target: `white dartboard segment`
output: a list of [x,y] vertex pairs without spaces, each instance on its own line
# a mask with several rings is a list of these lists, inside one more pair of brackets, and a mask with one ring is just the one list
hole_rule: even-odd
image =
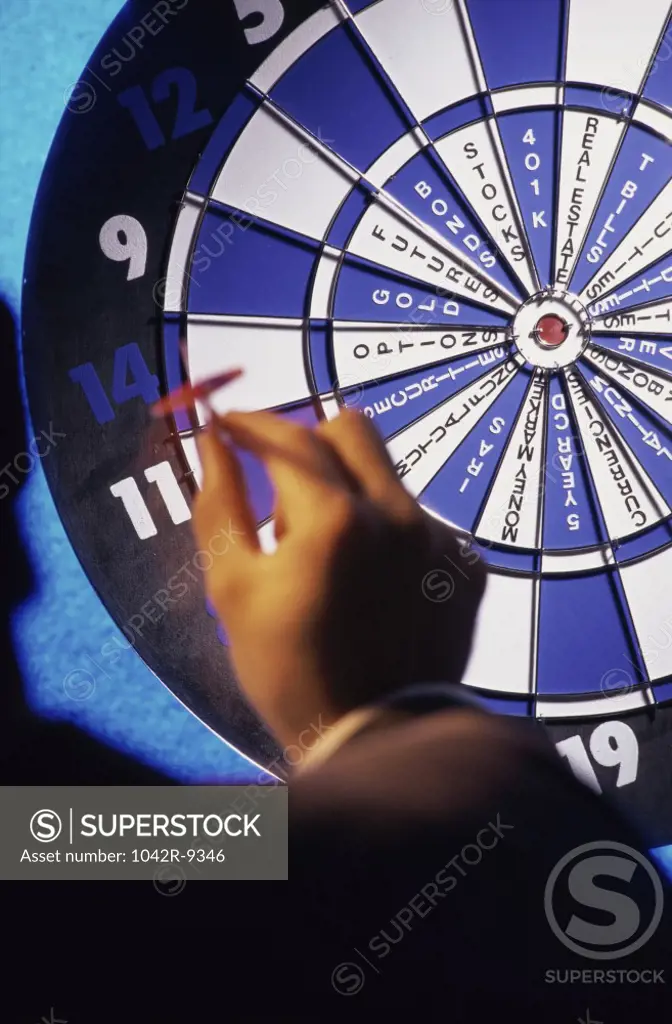
[[191,275],[188,269],[191,259],[191,254],[198,226],[204,207],[202,198],[187,193],[177,218],[164,286],[164,307],[167,312],[180,312],[185,309]]
[[494,119],[469,125],[442,138],[435,145],[436,150],[469,203],[496,242],[512,270],[519,278],[529,294],[537,292],[539,285],[530,269],[528,258],[529,248],[515,194]]
[[[368,44],[417,120],[422,121],[437,111],[471,97],[479,91],[479,83],[465,39],[456,5],[450,2],[443,4],[437,14],[437,4],[394,0],[381,0],[356,15],[355,20]],[[408,46],[409,39],[413,39],[414,45]]]
[[535,580],[490,571],[485,594],[478,615],[471,656],[462,682],[466,685],[488,690],[502,691],[523,696],[533,691],[533,675],[531,667],[531,651],[533,647],[533,614],[535,607]]
[[253,116],[235,145],[215,184],[212,195],[214,200],[306,236],[321,240],[327,231],[335,212],[358,179],[357,175],[342,161],[319,144],[313,143],[306,133],[293,127],[268,104],[263,104]]
[[495,472],[494,482],[482,515],[475,529],[475,535],[479,541],[487,541],[527,549],[535,549],[540,545],[542,525],[543,479],[543,450],[548,398],[548,382],[540,373],[532,381],[502,461]]
[[[669,113],[664,112],[657,107],[652,106],[648,101],[642,100],[637,104],[633,117],[634,122],[650,128],[657,134],[669,142],[672,142],[672,120]],[[665,45],[665,53],[669,53],[668,59],[672,59],[672,43],[668,42]]]
[[514,360],[508,360],[463,389],[432,411],[393,437],[388,443],[388,450],[407,489],[415,496],[419,496],[461,443],[492,405],[513,378],[518,369]]
[[611,89],[611,96],[616,92],[638,93],[647,75],[670,14],[669,0],[644,0],[634,7],[630,0],[611,0],[607,6],[602,0],[572,0],[569,4],[569,17],[566,64],[566,80],[570,82],[589,83]]
[[618,695],[610,695],[607,700],[602,693],[598,698],[579,700],[561,700],[552,701],[539,698],[536,703],[536,714],[540,719],[601,718],[607,715],[611,718],[651,706],[653,702],[651,691],[645,688],[635,690]]
[[452,247],[439,239],[433,242],[431,230],[422,231],[388,208],[377,202],[371,205],[362,216],[347,247],[347,251],[409,278],[484,305],[502,312],[509,312],[512,304],[503,294],[499,285],[473,266],[460,254],[458,259]]
[[672,426],[672,378],[656,372],[651,368],[617,356],[615,353],[609,352],[590,346],[585,353],[585,358],[594,368],[599,375],[603,375],[618,385],[666,422]]
[[663,679],[672,674],[672,603],[670,599],[670,582],[672,578],[672,547],[668,547],[649,558],[621,569],[621,577],[648,674],[652,681]]
[[303,327],[301,321],[270,320],[263,318],[242,318],[190,316],[187,330],[187,350],[190,381],[195,384],[235,368],[243,370],[242,376],[221,391],[212,393],[211,403],[216,412],[222,415],[231,410],[246,411],[263,408],[271,408],[305,401],[310,395],[303,355]]
[[542,556],[542,575],[551,574],[560,575],[604,568],[615,563],[613,551],[609,545],[601,548],[596,548],[591,550],[563,552],[555,551],[544,552]]
[[551,107],[561,104],[564,96],[564,87],[559,85],[536,85],[510,89],[497,90],[492,93],[492,100],[494,111],[498,114],[530,107]]
[[556,225],[555,281],[557,286],[567,289],[600,196],[625,131],[625,124],[615,119],[604,116],[595,111],[585,112],[566,110],[563,116],[560,181]]
[[609,536],[615,540],[656,524],[670,514],[670,509],[655,485],[623,438],[597,403],[591,398],[575,370],[565,372],[574,415],[594,483],[598,499],[604,515]]
[[397,326],[385,324],[353,324],[335,321],[333,329],[334,354],[338,378],[352,384],[372,382],[460,357],[483,353],[506,344],[505,330],[476,328],[471,330],[423,328],[416,328],[401,324]]
[[672,180],[658,195],[638,221],[588,284],[580,296],[584,302],[594,302],[602,296],[612,292],[633,276],[642,273],[648,267],[668,254],[672,249]]
[[317,265],[311,292],[310,309],[310,315],[314,318],[325,319],[331,316],[332,305],[339,269],[343,256],[342,251],[330,246],[324,246]]
[[269,555],[273,554],[277,548],[277,541],[275,533],[275,519],[270,519],[258,528],[258,533],[259,545],[263,553]]
[[602,332],[630,334],[655,334],[672,335],[672,300],[668,299],[659,302],[634,308],[621,312],[617,310],[607,314],[593,318],[593,333]]

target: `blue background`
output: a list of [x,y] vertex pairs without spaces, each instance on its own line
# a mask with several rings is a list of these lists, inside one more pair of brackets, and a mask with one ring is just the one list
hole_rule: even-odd
[[[92,589],[68,541],[57,514],[41,468],[36,468],[21,487],[15,509],[35,579],[35,594],[17,610],[12,626],[29,705],[43,716],[69,720],[97,738],[182,781],[196,782],[216,779],[240,783],[259,780],[259,770],[212,733],[183,707],[146,667],[133,650],[124,651],[113,666],[98,656],[102,646],[117,636],[124,640]],[[0,293],[12,308],[18,327],[24,254],[34,200],[43,167],[69,92],[105,31],[124,4],[118,0],[0,0],[0,195]],[[96,688],[89,699],[77,702],[66,695],[64,679],[78,668],[92,673]]]
[[[117,636],[122,637],[87,580],[69,544],[50,495],[43,472],[38,466],[22,487],[15,507],[36,583],[34,595],[17,610],[12,626],[30,705],[41,715],[72,721],[95,737],[187,783],[218,779],[241,783],[258,780],[258,769],[199,723],[157,679],[131,649],[123,654],[115,664],[102,666],[98,655],[103,645]],[[9,302],[18,325],[24,255],[32,208],[42,169],[70,91],[106,29],[124,4],[121,0],[3,0],[0,4],[0,195],[0,294]],[[94,694],[83,702],[68,698],[63,680],[78,668],[92,673],[96,683]],[[672,846],[658,852],[672,872]]]

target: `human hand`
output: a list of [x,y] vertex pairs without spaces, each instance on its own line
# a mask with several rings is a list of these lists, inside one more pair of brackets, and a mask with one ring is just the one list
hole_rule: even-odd
[[[207,593],[228,633],[233,661],[244,694],[283,743],[295,742],[302,729],[320,720],[328,724],[348,711],[412,682],[458,682],[467,663],[477,610],[485,588],[485,569],[480,560],[464,558],[453,530],[426,514],[403,487],[377,430],[364,414],[348,409],[311,430],[267,412],[227,414],[204,432],[199,443],[204,474],[203,488],[195,502],[193,523],[197,541],[204,548],[215,533],[230,523],[239,535],[224,559],[216,560],[206,577]],[[277,549],[271,554],[262,553],[239,462],[220,429],[237,445],[263,459],[276,493],[275,522]],[[453,594],[445,601],[428,600],[422,583],[432,570],[450,570],[446,558],[452,563]]]

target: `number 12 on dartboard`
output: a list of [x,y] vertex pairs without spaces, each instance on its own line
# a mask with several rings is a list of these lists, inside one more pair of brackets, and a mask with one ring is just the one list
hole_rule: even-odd
[[[207,108],[199,107],[197,98],[198,88],[197,79],[192,71],[183,67],[174,67],[162,71],[152,82],[148,91],[138,84],[129,88],[117,95],[117,102],[130,112],[148,150],[153,151],[167,144],[166,135],[153,109],[169,100],[174,91],[177,97],[177,104],[170,136],[171,141],[182,138],[213,123],[213,116]],[[284,8],[280,0],[233,0],[239,19],[244,22],[253,17],[261,17],[261,21],[252,27],[244,27],[245,39],[249,45],[256,45],[270,40],[280,29],[284,21]]]

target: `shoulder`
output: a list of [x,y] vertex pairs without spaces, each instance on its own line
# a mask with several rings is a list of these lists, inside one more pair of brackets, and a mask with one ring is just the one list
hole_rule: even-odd
[[293,803],[297,810],[311,809],[316,812],[323,801],[328,801],[332,810],[347,806],[351,813],[385,812],[398,807],[399,801],[408,799],[407,813],[430,814],[437,810],[445,814],[447,802],[456,813],[474,805],[474,801],[524,783],[527,788],[540,789],[541,777],[552,786],[577,791],[574,781],[538,724],[487,714],[470,708],[460,708],[403,718],[391,725],[382,725],[353,738],[323,764],[299,776],[292,784]]
[[407,718],[392,726],[372,730],[352,739],[326,762],[290,783],[290,810],[296,851],[317,844],[334,852],[361,842],[363,859],[377,856],[393,842],[396,849],[409,848],[414,860],[423,860],[423,850],[431,858],[434,845],[468,843],[483,829],[504,821],[508,849],[524,859],[537,858],[536,864],[561,855],[572,846],[606,838],[643,847],[639,835],[613,806],[579,782],[559,757],[540,725],[465,708]]
[[[382,970],[401,1000],[423,990],[453,1000],[464,996],[470,1006],[483,991],[482,965],[487,965],[489,990],[526,1006],[533,993],[545,1001],[544,970],[550,965],[586,966],[579,956],[572,959],[549,927],[545,909],[549,878],[563,859],[587,844],[618,842],[643,852],[639,837],[613,808],[572,777],[539,726],[464,709],[417,716],[355,737],[323,764],[308,771],[290,787],[290,872],[302,911],[300,931],[307,957],[323,949],[333,964],[356,959],[343,951],[362,948],[375,976]],[[566,921],[578,908],[564,888],[557,896],[557,913]],[[646,946],[651,960],[657,967],[665,945]],[[637,903],[646,895],[635,878]],[[593,906],[591,880],[585,906]]]

